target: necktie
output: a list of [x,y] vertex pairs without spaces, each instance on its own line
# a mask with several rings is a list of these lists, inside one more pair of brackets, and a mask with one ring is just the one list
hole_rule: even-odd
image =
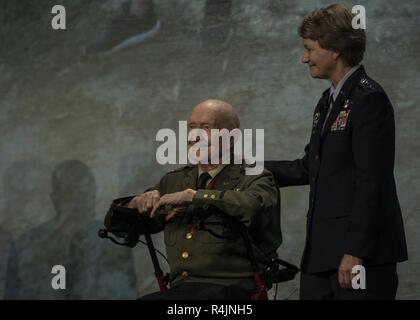
[[322,128],[321,132],[323,132],[328,117],[332,107],[331,106],[332,102],[333,104],[333,94],[330,94],[329,98],[325,106],[324,107],[322,113],[321,111]]
[[203,172],[200,176],[197,183],[197,190],[200,189],[206,189],[207,183],[207,182],[211,177],[209,173],[207,172]]
[[[195,232],[197,221],[198,223],[198,217],[200,213],[201,209],[202,208],[193,208],[192,213],[189,217],[187,232],[191,234],[191,235]],[[196,190],[202,189],[206,189],[207,185],[207,181],[211,178],[210,174],[207,172],[203,172],[199,177],[196,186]]]

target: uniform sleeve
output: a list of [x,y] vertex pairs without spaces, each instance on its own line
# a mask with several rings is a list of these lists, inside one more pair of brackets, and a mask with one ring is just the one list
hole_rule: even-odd
[[382,223],[384,219],[386,193],[387,187],[393,178],[393,174],[395,147],[395,129],[393,109],[385,93],[379,92],[374,92],[367,95],[360,104],[360,109],[353,109],[352,128],[352,142],[353,158],[355,166],[355,192],[350,217],[350,222],[346,238],[346,245],[347,253],[357,257],[368,259],[372,256],[376,241],[381,230]]
[[146,189],[143,193],[144,193],[155,190],[159,191],[159,192],[161,196],[165,194],[166,193],[166,189],[167,175],[164,175],[157,184],[152,187]]
[[308,173],[309,169],[308,156],[309,144],[305,148],[305,155],[301,159],[297,159],[293,161],[265,161],[264,165],[266,169],[272,172],[274,177],[276,180],[278,187],[305,185],[309,183]]
[[[154,218],[153,217],[154,223],[150,223],[151,233],[157,233],[163,230],[165,225],[165,221],[164,220],[161,216],[160,214],[156,214]],[[154,186],[146,189],[143,193],[145,193],[149,191],[155,190],[159,191],[161,197],[166,191],[167,175],[166,175],[161,178],[161,180]],[[113,214],[112,210],[109,210],[105,218],[105,224],[108,228],[112,227],[112,222],[113,224],[112,218]],[[127,202],[123,205],[128,206],[129,202],[128,200]],[[134,197],[136,196],[131,196]]]
[[192,203],[195,205],[212,205],[227,214],[247,224],[249,224],[254,215],[268,213],[277,205],[278,193],[272,174],[265,170],[262,174],[255,177],[251,180],[243,190],[227,190],[223,191],[215,190],[198,190],[195,195]]

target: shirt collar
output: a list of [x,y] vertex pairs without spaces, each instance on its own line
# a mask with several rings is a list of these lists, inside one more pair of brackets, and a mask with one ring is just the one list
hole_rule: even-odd
[[333,95],[333,100],[335,101],[341,89],[346,81],[360,66],[361,65],[356,65],[349,70],[339,82],[335,88],[334,87],[331,83],[330,90],[330,96]]
[[[223,169],[226,165],[227,164],[221,164],[215,168],[208,171],[208,172],[211,177],[211,179],[215,178]],[[199,167],[198,171],[198,175],[200,178],[200,176],[203,172]]]

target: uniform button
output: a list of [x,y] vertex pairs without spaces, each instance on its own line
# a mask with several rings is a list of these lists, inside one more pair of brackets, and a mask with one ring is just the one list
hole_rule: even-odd
[[189,253],[186,251],[184,251],[184,253],[183,251],[181,255],[183,259],[187,259],[189,257]]
[[187,278],[189,274],[188,273],[187,271],[183,271],[181,275],[182,275],[182,278]]
[[216,197],[213,193],[211,196],[211,199],[215,199]]
[[186,239],[189,240],[193,238],[193,234],[191,232],[187,232],[189,233],[186,233]]
[[315,155],[315,161],[318,161],[319,160],[319,156],[317,155]]
[[202,197],[207,198],[208,196],[208,194],[204,194],[204,196]]
[[314,177],[312,177],[312,181],[315,182],[316,180],[316,178]]

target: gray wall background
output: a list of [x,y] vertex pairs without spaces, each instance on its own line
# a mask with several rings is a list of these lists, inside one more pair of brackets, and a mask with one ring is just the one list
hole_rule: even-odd
[[[177,129],[179,120],[186,120],[190,109],[205,98],[219,98],[229,101],[239,110],[243,128],[265,128],[265,159],[294,159],[301,156],[309,137],[313,108],[328,82],[309,78],[307,67],[299,63],[303,47],[295,30],[306,12],[332,3],[324,1],[233,0],[232,18],[236,33],[226,48],[210,50],[204,46],[200,33],[205,0],[155,0],[156,10],[162,23],[162,30],[155,38],[137,47],[108,58],[86,57],[81,50],[90,35],[118,13],[120,0],[99,1],[65,0],[18,1],[0,0],[0,209],[0,298],[46,298],[59,299],[132,298],[157,290],[147,249],[141,246],[128,250],[97,239],[96,232],[112,199],[122,195],[137,193],[156,182],[170,167],[159,166],[155,160],[155,134],[162,127]],[[378,1],[344,2],[349,6],[360,4],[366,7],[368,44],[364,64],[369,74],[383,85],[394,105],[396,118],[396,180],[406,228],[410,261],[399,265],[400,283],[398,299],[420,299],[420,253],[418,248],[420,224],[419,127],[420,6],[418,1]],[[281,257],[297,264],[303,251],[308,187],[282,188],[282,224],[284,242],[279,251]],[[53,31],[50,25],[51,6],[62,3],[67,9],[67,31]],[[51,266],[61,264],[67,267],[67,291],[53,291],[50,286]],[[277,298],[298,298],[298,279],[279,286]],[[155,236],[157,246],[163,249],[161,236]]]

